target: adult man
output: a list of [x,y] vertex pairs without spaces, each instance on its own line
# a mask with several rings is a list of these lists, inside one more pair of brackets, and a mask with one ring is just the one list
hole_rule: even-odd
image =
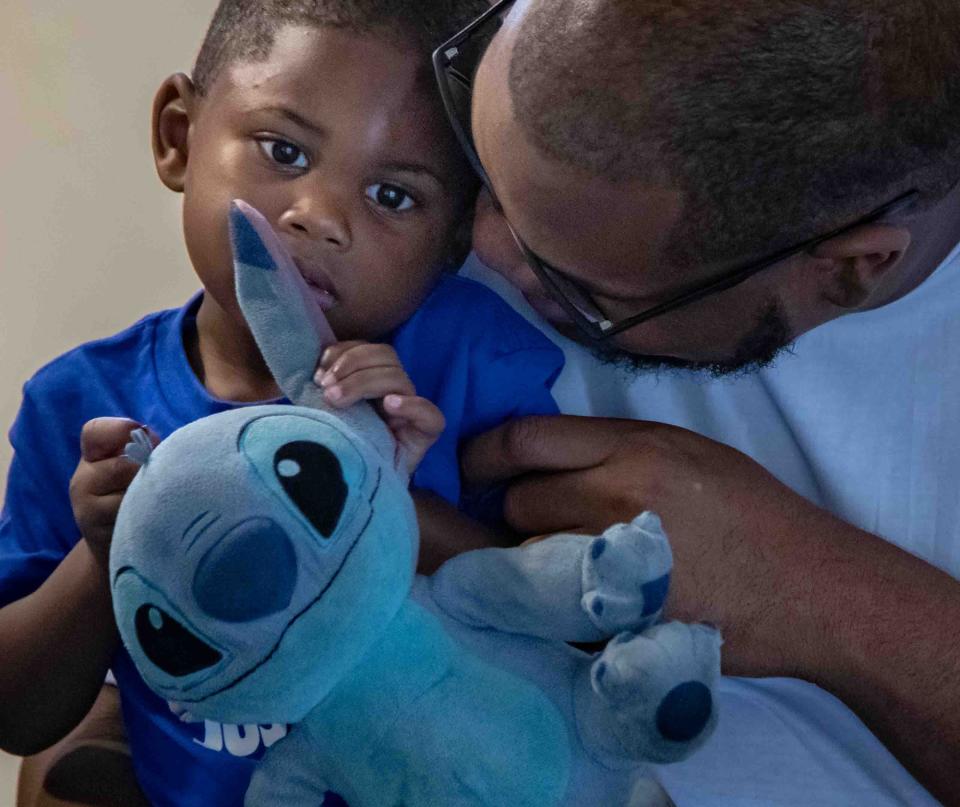
[[[726,371],[761,367],[796,338],[795,354],[752,376],[697,385],[686,378],[637,381],[621,397],[570,385],[582,411],[643,416],[684,425],[745,450],[774,473],[734,449],[669,425],[624,421],[524,422],[480,438],[464,457],[465,472],[479,482],[508,481],[507,520],[523,534],[598,527],[647,507],[661,512],[674,544],[676,571],[671,603],[675,615],[719,623],[725,636],[725,670],[733,675],[802,677],[841,698],[935,797],[960,804],[960,583],[960,512],[955,503],[960,467],[953,447],[960,437],[951,408],[960,390],[956,296],[960,277],[960,6],[951,0],[744,0],[728,5],[699,0],[520,0],[501,4],[491,18],[437,57],[448,105],[497,202],[482,203],[474,237],[480,258],[504,272],[561,331],[590,333],[595,349],[647,363]],[[698,803],[803,804],[931,803],[855,718],[822,690],[777,678],[729,690],[719,741],[676,773],[663,773],[676,798]],[[473,81],[472,141],[458,112],[457,82],[471,75],[470,48],[493,34]],[[505,218],[524,252],[515,250]]]

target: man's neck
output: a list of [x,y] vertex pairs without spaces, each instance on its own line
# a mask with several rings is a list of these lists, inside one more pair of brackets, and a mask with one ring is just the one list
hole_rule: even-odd
[[916,217],[909,225],[912,237],[912,243],[889,286],[877,296],[878,300],[869,308],[877,308],[901,298],[919,286],[943,263],[960,241],[960,182],[948,195],[933,208]]

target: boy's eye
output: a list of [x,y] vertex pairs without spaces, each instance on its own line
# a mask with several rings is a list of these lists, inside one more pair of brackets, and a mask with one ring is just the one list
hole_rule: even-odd
[[289,142],[281,140],[260,140],[259,144],[265,155],[275,162],[281,165],[299,168],[307,168],[307,157],[300,148]]
[[367,187],[365,192],[367,196],[381,206],[393,211],[403,211],[412,208],[415,203],[410,194],[398,186],[386,183],[377,183]]

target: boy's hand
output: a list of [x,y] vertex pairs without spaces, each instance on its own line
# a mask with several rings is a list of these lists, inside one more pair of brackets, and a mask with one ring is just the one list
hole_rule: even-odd
[[441,434],[445,426],[443,414],[432,402],[416,395],[415,387],[403,368],[395,350],[389,345],[356,341],[336,343],[324,351],[314,380],[324,391],[325,400],[332,406],[345,409],[362,399],[372,400],[389,427],[403,452],[409,473],[413,473],[427,451]]
[[[76,523],[98,561],[106,566],[115,521],[123,495],[137,472],[139,466],[122,455],[132,431],[140,427],[139,423],[123,418],[104,418],[92,419],[84,425],[81,435],[81,458],[70,484],[70,496]],[[151,441],[156,445],[160,440],[151,433]]]

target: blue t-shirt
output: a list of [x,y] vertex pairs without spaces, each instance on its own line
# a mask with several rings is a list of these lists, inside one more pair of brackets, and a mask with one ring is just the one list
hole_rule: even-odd
[[[0,607],[36,590],[80,539],[68,496],[69,481],[79,461],[79,435],[86,420],[101,416],[123,416],[148,425],[163,438],[186,423],[239,405],[212,398],[192,372],[183,345],[184,328],[199,308],[199,295],[183,308],[154,313],[113,337],[79,346],[44,367],[25,385],[22,406],[9,435],[14,451],[0,523]],[[419,394],[435,402],[446,417],[447,429],[425,457],[414,477],[413,486],[434,491],[456,505],[460,495],[458,452],[460,442],[517,416],[558,412],[549,390],[564,364],[562,352],[493,293],[471,280],[446,276],[417,312],[390,339]],[[158,807],[240,805],[254,764],[267,748],[286,734],[286,725],[244,726],[180,722],[165,702],[148,689],[122,648],[111,665],[119,686],[129,740],[138,777],[147,797]]]

